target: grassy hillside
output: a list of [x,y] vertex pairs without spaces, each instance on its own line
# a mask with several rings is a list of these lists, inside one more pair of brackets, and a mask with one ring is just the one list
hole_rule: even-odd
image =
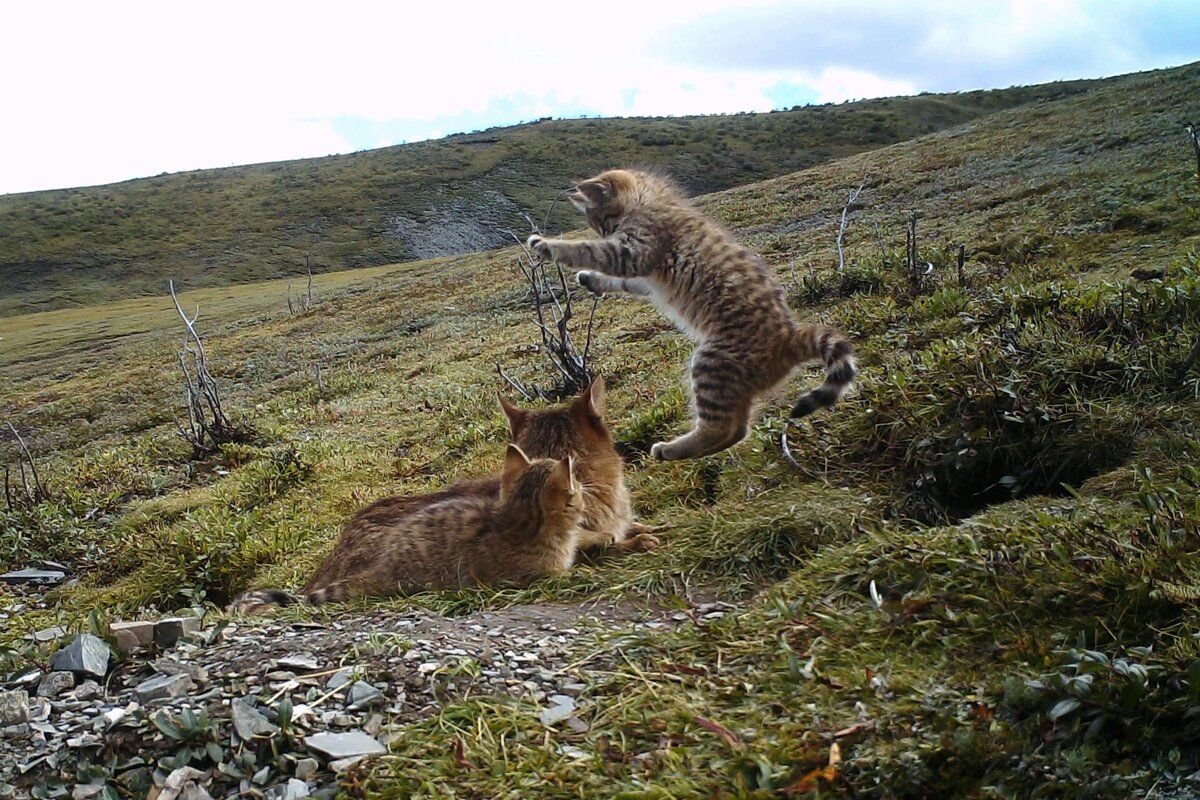
[[[694,192],[703,193],[787,173],[843,156],[952,126],[995,110],[1082,92],[1105,82],[1077,81],[1024,88],[876,100],[764,114],[662,119],[612,119],[549,121],[334,157],[174,174],[106,186],[0,196],[0,315],[93,304],[101,301],[163,292],[168,277],[191,289],[305,274],[306,253],[317,272],[487,249],[510,242],[501,229],[526,229],[523,211],[541,220],[555,192],[575,177],[622,163],[665,166]],[[560,208],[554,224],[568,223],[567,210]]]
[[[1087,93],[1006,111],[915,140],[703,198],[702,205],[768,256],[800,314],[837,325],[855,337],[864,369],[858,392],[835,410],[790,427],[793,467],[777,446],[785,412],[808,373],[765,409],[748,442],[700,462],[645,462],[647,444],[688,424],[677,374],[690,346],[653,310],[635,301],[603,300],[597,313],[595,363],[608,377],[611,421],[628,450],[635,505],[646,521],[668,525],[660,551],[587,567],[519,592],[460,591],[370,605],[375,610],[497,608],[520,602],[636,599],[670,605],[699,590],[737,607],[710,623],[585,645],[613,656],[601,669],[578,668],[587,684],[586,731],[547,730],[523,700],[448,694],[433,716],[388,719],[403,736],[348,788],[395,797],[1066,797],[1193,796],[1200,763],[1200,650],[1195,599],[1200,593],[1200,367],[1180,374],[1200,330],[1200,187],[1179,119],[1200,92],[1200,65],[1124,78]],[[92,609],[107,617],[224,601],[247,586],[297,586],[331,547],[337,524],[362,503],[388,493],[420,491],[493,468],[504,440],[495,363],[526,379],[547,380],[512,249],[324,276],[317,308],[289,317],[276,287],[246,285],[196,294],[215,372],[259,438],[197,463],[173,431],[179,389],[172,357],[180,335],[162,298],[0,320],[0,416],[24,432],[42,461],[54,498],[36,508],[0,515],[0,564],[52,557],[85,575],[50,606],[12,619],[3,634],[14,663],[37,658],[21,635],[54,622],[80,626]],[[905,219],[916,211],[919,258],[933,267],[915,286],[902,268]],[[848,225],[846,273],[836,273],[835,233],[846,193],[867,178]],[[107,325],[113,334],[101,358],[90,349]],[[350,626],[363,608],[330,612]],[[967,253],[961,282],[954,262],[960,243]],[[1161,278],[1133,279],[1132,270],[1158,270]]]

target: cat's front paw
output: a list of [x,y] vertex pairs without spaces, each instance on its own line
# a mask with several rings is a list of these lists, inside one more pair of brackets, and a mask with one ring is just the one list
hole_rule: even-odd
[[577,272],[577,282],[584,288],[593,294],[599,296],[603,296],[605,292],[600,286],[595,272],[587,270]]
[[526,244],[528,248],[538,257],[548,259],[552,258],[550,246],[545,238],[538,234],[534,234],[528,237]]
[[652,458],[659,461],[669,460],[670,456],[667,451],[668,443],[664,442],[657,442],[652,445],[650,452]]

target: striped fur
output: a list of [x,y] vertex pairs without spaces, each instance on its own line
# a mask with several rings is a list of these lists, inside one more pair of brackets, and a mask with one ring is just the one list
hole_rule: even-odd
[[697,343],[690,366],[694,430],[673,440],[654,444],[651,451],[655,458],[670,460],[703,457],[734,445],[747,436],[755,400],[779,386],[802,362],[821,361],[827,370],[824,383],[800,397],[791,412],[798,417],[835,404],[857,375],[852,345],[837,332],[824,326],[803,324],[796,319],[764,261],[691,204],[666,179],[643,172],[613,169],[577,185],[567,196],[602,238],[582,241],[529,237],[528,246],[539,255],[578,270],[579,283],[594,293],[621,292],[647,297]]

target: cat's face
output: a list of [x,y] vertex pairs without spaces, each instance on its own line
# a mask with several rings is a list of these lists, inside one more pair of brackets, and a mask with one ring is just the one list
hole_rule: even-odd
[[604,234],[610,233],[632,203],[640,180],[636,174],[627,170],[609,170],[589,179],[577,183],[567,194],[567,198],[575,208],[585,214],[591,227],[599,233]]
[[605,384],[602,376],[598,376],[570,405],[544,410],[522,409],[509,403],[501,396],[499,401],[509,421],[512,441],[534,458],[564,458],[571,456],[582,459],[603,454],[616,454],[613,438],[603,419],[605,408]]
[[583,510],[582,488],[574,473],[573,459],[569,456],[562,459],[530,459],[516,444],[508,444],[501,479],[501,498],[514,498],[519,502],[539,505],[543,523],[567,529],[573,526],[578,522]]

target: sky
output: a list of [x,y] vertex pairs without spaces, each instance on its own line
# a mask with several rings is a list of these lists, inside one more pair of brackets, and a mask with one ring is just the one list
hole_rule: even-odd
[[1200,61],[1200,11],[1195,0],[1008,0],[844,0],[840,3],[773,0],[613,0],[538,2],[426,2],[158,0],[150,2],[6,2],[0,10],[0,194],[106,183],[170,172],[346,153],[548,117],[673,115],[731,113],[890,95],[989,88],[1127,73]]

